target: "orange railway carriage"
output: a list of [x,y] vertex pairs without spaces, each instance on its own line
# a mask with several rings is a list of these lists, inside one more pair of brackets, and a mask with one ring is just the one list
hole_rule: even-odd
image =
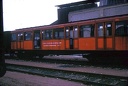
[[83,21],[76,22],[63,24],[53,25],[45,26],[33,27],[16,30],[11,32],[12,36],[11,48],[13,53],[14,53],[21,56],[24,55],[35,55],[42,56],[50,54],[59,54],[57,55],[64,54],[85,54],[96,55],[100,56],[105,55],[106,57],[111,56],[115,56],[115,55],[119,56],[120,55],[124,56],[128,56],[128,15],[123,15],[125,16],[120,16],[105,18],[96,19]]

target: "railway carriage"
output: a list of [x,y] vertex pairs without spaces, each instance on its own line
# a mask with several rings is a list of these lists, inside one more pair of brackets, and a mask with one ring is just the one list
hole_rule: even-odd
[[85,57],[91,60],[92,59],[97,59],[101,56],[104,57],[103,59],[107,57],[107,58],[111,56],[120,57],[122,56],[123,58],[128,59],[127,57],[128,55],[128,15],[121,15],[123,16],[119,16],[104,18],[94,19],[83,21],[66,23],[66,24],[51,25],[45,26],[32,27],[28,28],[18,29],[11,32],[12,41],[11,42],[11,52],[22,57],[25,55],[29,56],[27,57],[36,56],[42,57],[45,55],[54,54],[58,55],[63,54],[81,54]]

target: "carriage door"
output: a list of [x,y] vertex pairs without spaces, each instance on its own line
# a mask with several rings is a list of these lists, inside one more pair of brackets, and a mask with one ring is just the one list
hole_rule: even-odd
[[98,23],[97,26],[97,49],[105,50],[109,50],[113,49],[113,43],[114,39],[113,35],[112,31],[113,33],[112,28],[112,22],[107,22],[109,23]]
[[69,27],[66,27],[65,31],[66,29],[65,33],[66,31],[66,49],[77,49],[78,47],[78,30],[77,26],[73,26]]
[[23,49],[23,43],[24,45],[23,40],[23,35],[24,37],[23,33],[18,33],[18,37],[17,48],[19,49]]
[[40,34],[40,30],[36,30],[38,31],[34,31],[33,43],[34,45],[33,44],[34,48],[35,49],[40,49],[41,47],[41,41],[40,37],[41,39]]
[[73,27],[70,27],[70,31],[69,40],[70,49],[74,49],[74,44],[73,31]]

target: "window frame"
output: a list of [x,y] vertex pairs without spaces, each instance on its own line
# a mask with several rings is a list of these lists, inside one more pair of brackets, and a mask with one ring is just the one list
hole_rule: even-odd
[[[128,20],[122,20],[124,21],[119,21],[115,22],[115,36],[128,36]],[[118,25],[117,27],[117,23],[119,23]],[[117,31],[117,29],[118,29],[118,30]]]
[[17,34],[17,40],[20,41],[24,41],[24,34],[25,33],[21,32]]
[[65,38],[68,39],[70,38],[70,29],[68,25],[66,28],[65,26]]
[[[53,39],[64,39],[64,28],[56,28],[58,29],[53,29]],[[61,32],[63,32],[63,36],[61,38]]]
[[[105,25],[105,36],[109,37],[113,36],[113,22],[106,22]],[[111,24],[111,27],[107,27],[108,24]],[[110,30],[108,29],[111,28]]]
[[78,34],[79,30],[79,29],[77,25],[75,26],[73,26],[73,38],[79,38],[79,32]]
[[[53,39],[53,29],[48,29],[50,30],[43,30],[44,32],[43,40],[49,40]],[[46,36],[49,35],[49,37]]]
[[[88,38],[95,37],[95,24],[86,24],[84,25],[80,25],[79,27],[80,29],[79,34],[80,38]],[[85,32],[90,31],[90,35],[89,33],[90,36],[84,36],[84,32],[82,31],[87,31]],[[83,27],[87,27],[91,29],[89,30],[84,30],[88,28],[81,28]]]
[[[32,40],[32,32],[25,32],[24,35],[24,40],[27,41]],[[26,39],[26,33],[30,33],[30,35],[29,39]]]
[[[16,33],[12,33],[11,35],[11,41],[17,41],[17,34]],[[15,39],[14,40],[12,36],[15,35]]]

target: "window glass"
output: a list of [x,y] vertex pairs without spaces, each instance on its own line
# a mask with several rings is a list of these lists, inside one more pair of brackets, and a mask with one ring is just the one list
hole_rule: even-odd
[[23,39],[23,33],[19,33],[18,36],[18,41],[22,41]]
[[66,38],[69,38],[69,28],[67,26],[65,30],[67,31],[65,31],[66,33]]
[[78,38],[78,30],[77,26],[75,26],[73,32],[74,30],[74,38]]
[[45,30],[45,39],[52,39],[53,34],[52,31],[53,30]]
[[64,38],[64,28],[62,32],[61,30],[59,33],[59,38]]
[[70,38],[73,38],[73,31],[74,30],[70,29]]
[[54,37],[56,40],[59,36],[59,32],[57,31],[55,32],[54,33]]
[[30,32],[25,32],[25,40],[31,40],[32,37],[32,33]]
[[12,41],[16,41],[17,37],[16,34],[12,34]]
[[107,29],[106,36],[111,36],[112,34],[112,23],[107,23],[106,26],[106,31]]
[[45,39],[45,31],[42,31],[42,39]]
[[103,32],[103,24],[101,23],[99,24],[98,25],[98,36],[101,37],[102,37],[104,33]]
[[64,38],[64,29],[62,28],[57,28],[59,29],[54,29],[54,39],[60,39]]
[[81,26],[80,27],[80,37],[94,37],[94,25],[83,25]]
[[128,35],[128,21],[119,21],[121,22],[116,22],[116,28],[115,32],[116,36],[121,36]]
[[34,39],[36,40],[40,39],[40,34],[38,33],[34,33]]

